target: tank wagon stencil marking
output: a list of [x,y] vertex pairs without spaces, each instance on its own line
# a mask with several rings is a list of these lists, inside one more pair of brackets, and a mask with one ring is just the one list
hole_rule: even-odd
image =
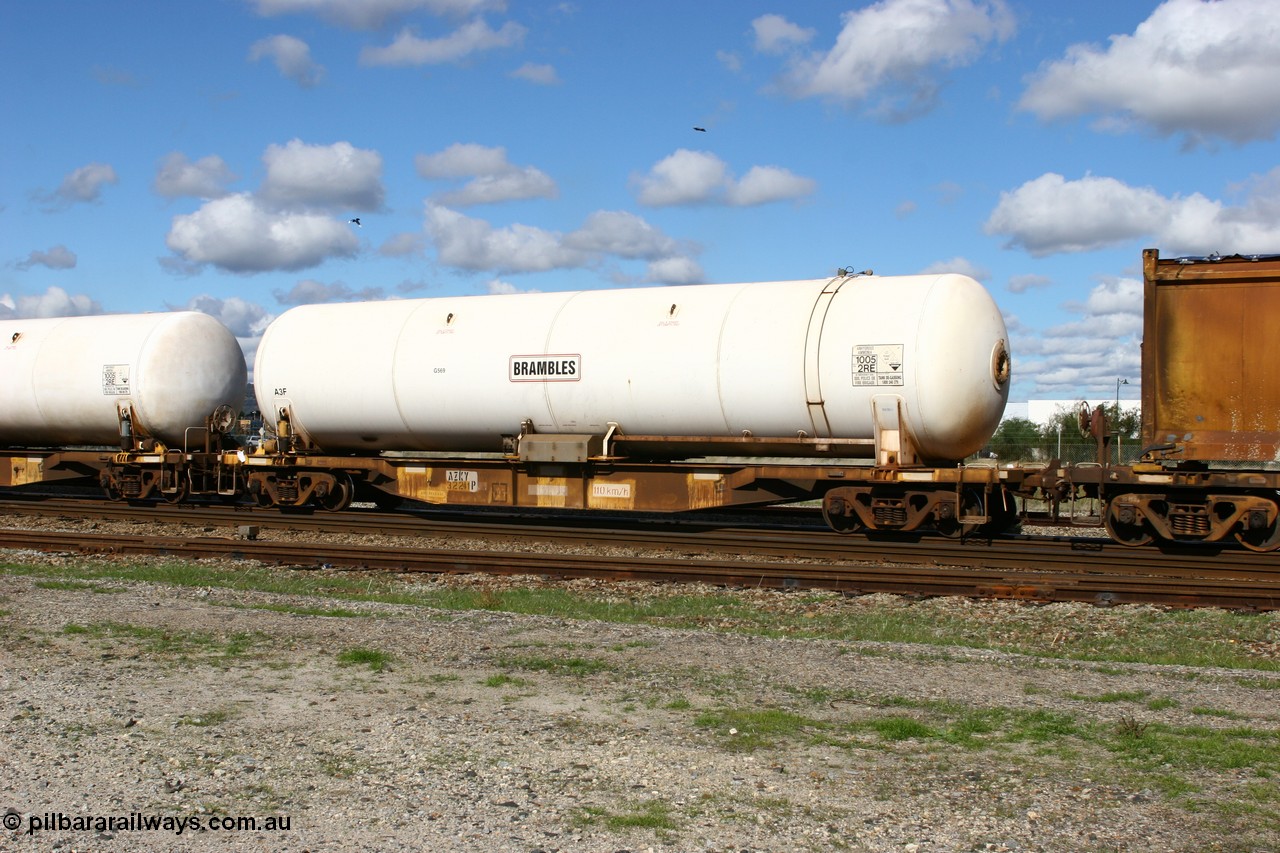
[[594,483],[592,486],[592,497],[599,498],[611,498],[628,499],[632,497],[632,487],[630,483]]
[[581,365],[582,357],[578,354],[546,354],[544,355],[512,355],[509,360],[509,378],[511,382],[550,381],[580,381],[582,373]]
[[103,395],[128,395],[132,391],[129,384],[130,376],[130,364],[104,364],[103,369]]
[[445,478],[448,490],[475,492],[479,491],[479,476],[477,471],[455,470],[447,470]]
[[853,383],[854,387],[869,386],[904,386],[903,367],[905,344],[883,344],[881,345],[856,345],[853,350],[852,359]]

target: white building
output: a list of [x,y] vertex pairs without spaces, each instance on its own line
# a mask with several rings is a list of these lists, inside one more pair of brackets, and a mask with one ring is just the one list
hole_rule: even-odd
[[[1022,418],[1029,420],[1041,426],[1047,425],[1053,422],[1057,413],[1061,411],[1075,412],[1081,402],[1079,398],[1060,400],[1033,400],[1007,403],[1002,419]],[[1119,403],[1121,411],[1139,413],[1141,408],[1140,399],[1121,399]],[[1116,400],[1092,399],[1087,401],[1091,408],[1100,403],[1114,404]]]

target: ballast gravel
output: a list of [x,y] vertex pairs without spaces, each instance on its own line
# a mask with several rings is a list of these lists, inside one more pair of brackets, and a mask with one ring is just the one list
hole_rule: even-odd
[[[1001,738],[1000,721],[977,747],[908,728],[929,709],[958,708],[1054,721],[1068,718],[1138,731],[1151,725],[1250,727],[1279,738],[1278,673],[1051,659],[964,648],[769,637],[572,619],[108,580],[68,583],[42,578],[37,564],[60,559],[4,551],[0,562],[37,562],[35,574],[0,574],[0,848],[6,851],[259,850],[268,851],[707,851],[1221,851],[1278,849],[1273,803],[1259,822],[1222,818],[1276,782],[1244,769],[1207,773],[1195,798],[1182,797],[1093,754],[1103,746],[1046,729],[1042,738]],[[579,581],[569,584],[606,600],[668,594],[670,588]],[[538,579],[449,577],[416,582],[484,589],[541,584]],[[992,610],[992,619],[1017,618],[1017,604],[955,600],[901,606]],[[829,612],[861,604],[835,595],[804,600]],[[783,593],[739,591],[762,605],[796,600]],[[1052,604],[1083,625],[1103,611]],[[211,828],[229,818],[257,820],[256,827]],[[1112,693],[1171,701],[1095,701]]]

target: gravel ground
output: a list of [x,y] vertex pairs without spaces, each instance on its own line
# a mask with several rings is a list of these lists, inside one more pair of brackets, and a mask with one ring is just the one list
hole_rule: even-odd
[[[1117,743],[1172,728],[1212,735],[1250,729],[1253,743],[1280,739],[1277,673],[1040,658],[965,648],[751,636],[719,629],[691,630],[130,582],[50,583],[39,575],[0,574],[0,808],[6,815],[0,850],[543,851],[1175,851],[1280,849],[1280,791],[1256,758],[1214,763],[1189,775],[1174,762],[1137,767],[1116,757]],[[910,607],[924,620],[951,610],[1016,622],[1031,609],[1008,603],[825,596],[735,592],[760,606],[837,612],[875,606]],[[670,594],[671,587],[569,583],[585,595],[624,600]],[[1038,610],[1082,629],[1123,612],[1055,604]],[[449,577],[405,582],[494,588],[542,581]],[[202,828],[138,830],[129,816],[199,821]],[[257,829],[209,828],[226,817],[254,817]],[[52,560],[6,551],[7,562]],[[1149,619],[1153,609],[1133,608],[1128,619]],[[262,829],[269,817],[288,828]]]

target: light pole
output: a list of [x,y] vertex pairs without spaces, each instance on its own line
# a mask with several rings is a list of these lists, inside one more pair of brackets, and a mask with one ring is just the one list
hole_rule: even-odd
[[1127,379],[1117,378],[1116,383],[1116,408],[1115,415],[1118,421],[1120,410],[1119,404],[1120,400],[1120,386],[1130,384]]
[[1115,424],[1112,430],[1115,437],[1116,451],[1116,462],[1118,466],[1121,462],[1120,437],[1120,431],[1118,427],[1120,416],[1120,398],[1119,394],[1121,384],[1125,385],[1129,384],[1128,379],[1117,378],[1116,383]]

